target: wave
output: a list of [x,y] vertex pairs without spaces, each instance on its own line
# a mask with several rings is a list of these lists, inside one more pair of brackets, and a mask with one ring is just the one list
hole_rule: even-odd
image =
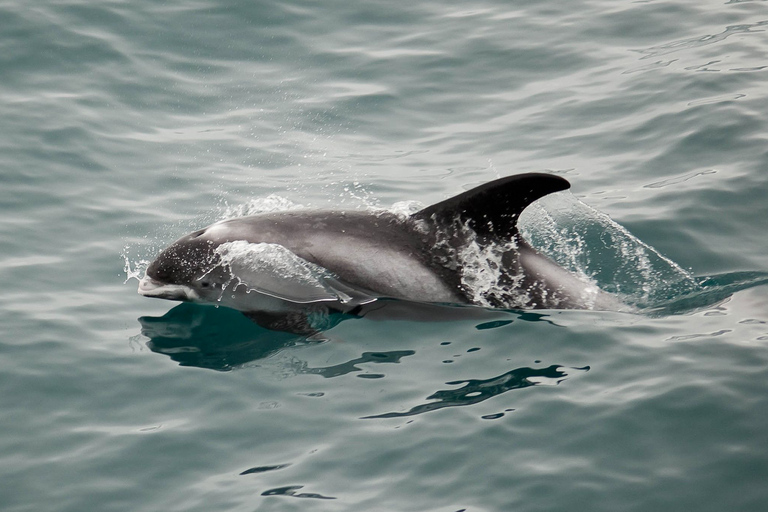
[[738,291],[768,283],[768,272],[737,272],[711,276],[696,276],[636,237],[605,214],[594,209],[580,201],[567,191],[546,197],[529,207],[520,218],[519,225],[522,234],[530,244],[568,270],[594,283],[603,290],[619,296],[622,301],[636,308],[638,312],[653,315],[685,314],[720,303]]

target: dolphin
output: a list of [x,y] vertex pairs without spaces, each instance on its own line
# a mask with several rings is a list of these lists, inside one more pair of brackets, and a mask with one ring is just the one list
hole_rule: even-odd
[[295,210],[223,220],[182,237],[161,252],[147,268],[137,293],[148,297],[222,305],[239,310],[266,328],[302,333],[317,332],[318,318],[336,311],[360,316],[391,299],[420,303],[468,304],[507,309],[622,309],[618,299],[568,271],[532,248],[517,231],[517,220],[527,205],[548,194],[570,188],[567,179],[545,173],[528,173],[497,179],[406,216],[384,211],[329,211]]

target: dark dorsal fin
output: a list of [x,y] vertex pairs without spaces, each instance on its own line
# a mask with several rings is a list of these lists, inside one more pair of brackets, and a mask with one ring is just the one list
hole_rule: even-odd
[[488,235],[500,237],[511,237],[517,234],[516,222],[523,210],[534,201],[551,193],[568,189],[570,185],[566,179],[554,175],[541,173],[528,173],[503,178],[490,182],[428,207],[414,214],[413,219],[436,222],[437,224],[448,225],[455,221],[468,222],[470,227],[480,235]]

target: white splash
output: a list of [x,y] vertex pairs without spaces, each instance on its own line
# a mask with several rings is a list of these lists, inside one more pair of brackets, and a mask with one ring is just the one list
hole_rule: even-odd
[[303,205],[295,203],[288,199],[274,194],[265,197],[252,199],[243,204],[231,206],[225,203],[221,216],[222,219],[230,219],[261,214],[303,209]]
[[403,201],[395,202],[387,211],[394,214],[399,217],[406,218],[424,208],[422,203],[418,201],[408,200],[410,201]]
[[127,284],[128,281],[135,278],[138,282],[141,280],[150,262],[149,260],[143,259],[133,262],[131,260],[127,254],[127,247],[122,254],[124,261],[124,270],[126,277],[123,284]]
[[657,302],[667,300],[669,296],[696,290],[699,286],[694,277],[680,266],[631,234],[628,230],[615,222],[606,214],[598,211],[583,203],[569,193],[558,193],[541,199],[525,210],[518,221],[518,226],[522,235],[533,247],[575,274],[596,284],[606,291],[619,295],[629,303],[642,308],[651,307]]
[[[443,228],[443,232],[438,236],[439,240],[437,249],[446,253],[445,260],[441,263],[460,272],[461,285],[472,303],[486,307],[498,307],[521,308],[530,303],[530,294],[521,286],[524,276],[520,273],[504,271],[510,263],[509,259],[517,250],[517,243],[512,239],[503,244],[482,244],[478,242],[476,233],[466,224],[456,224]],[[461,245],[457,247],[450,245],[457,240],[462,240]]]
[[491,244],[483,246],[477,243],[474,233],[469,236],[469,242],[460,249],[457,254],[461,268],[461,280],[463,288],[468,292],[473,303],[487,307],[497,307],[500,303],[510,308],[521,308],[530,303],[530,297],[526,290],[521,286],[522,274],[512,276],[503,271],[505,264],[503,260],[505,253],[518,250],[515,241],[510,241],[503,245],[495,245]]

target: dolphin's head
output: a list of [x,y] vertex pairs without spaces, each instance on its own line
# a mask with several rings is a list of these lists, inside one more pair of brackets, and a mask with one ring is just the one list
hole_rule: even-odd
[[218,244],[203,237],[205,230],[199,230],[178,240],[161,252],[149,266],[139,284],[138,293],[144,296],[189,302],[213,302],[221,295],[222,289],[231,278],[230,274],[221,263],[221,259],[215,250]]

